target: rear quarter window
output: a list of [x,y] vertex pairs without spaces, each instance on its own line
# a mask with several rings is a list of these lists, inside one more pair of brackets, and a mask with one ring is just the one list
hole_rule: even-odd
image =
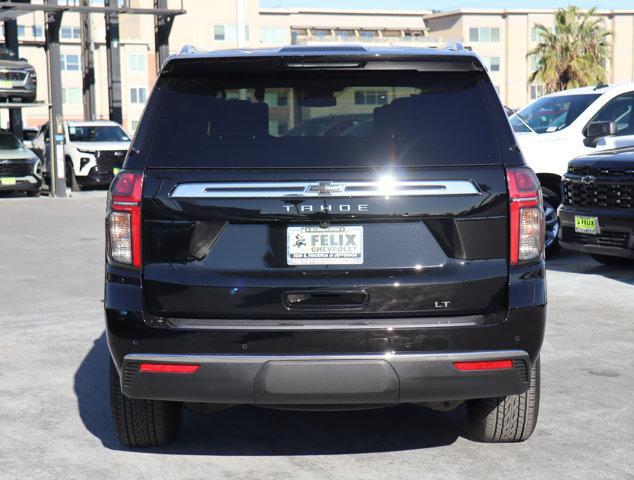
[[248,74],[225,72],[211,76],[177,76],[169,78],[157,121],[148,167],[167,168],[374,167],[397,166],[488,165],[500,163],[496,140],[477,72],[374,71],[297,71],[261,72]]

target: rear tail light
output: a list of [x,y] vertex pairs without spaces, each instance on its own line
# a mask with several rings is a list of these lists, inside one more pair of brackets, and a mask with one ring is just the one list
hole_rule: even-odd
[[140,372],[149,373],[175,373],[188,374],[195,373],[201,366],[197,364],[169,364],[147,363],[142,363],[140,366]]
[[513,361],[509,359],[503,359],[505,360],[483,361],[475,361],[471,362],[467,361],[463,362],[452,362],[455,368],[461,371],[493,370],[509,369],[513,368]]
[[141,201],[143,178],[143,174],[122,171],[114,179],[108,195],[108,212],[106,220],[107,232],[107,244],[108,254],[111,260],[117,263],[138,268],[141,266]]
[[513,265],[540,258],[544,250],[544,215],[539,181],[532,170],[526,167],[507,168],[507,181],[509,190],[510,202],[510,263]]

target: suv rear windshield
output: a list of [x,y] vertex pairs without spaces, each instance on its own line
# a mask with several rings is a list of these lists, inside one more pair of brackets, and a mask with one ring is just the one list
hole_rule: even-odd
[[353,72],[331,71],[287,71],[272,73],[222,73],[207,77],[177,76],[169,78],[153,138],[149,167],[237,168],[278,167],[328,167],[499,164],[500,160],[491,121],[477,74],[473,72],[450,72],[375,71]]

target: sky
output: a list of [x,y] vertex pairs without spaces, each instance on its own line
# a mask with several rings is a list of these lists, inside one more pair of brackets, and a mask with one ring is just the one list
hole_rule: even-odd
[[448,10],[473,7],[494,8],[552,8],[573,4],[583,8],[589,8],[595,6],[602,9],[634,9],[634,0],[596,0],[592,1],[584,0],[571,1],[567,0],[448,0],[260,0],[260,6],[265,7],[303,7],[367,9],[367,8],[382,9],[423,10],[431,9],[440,10]]

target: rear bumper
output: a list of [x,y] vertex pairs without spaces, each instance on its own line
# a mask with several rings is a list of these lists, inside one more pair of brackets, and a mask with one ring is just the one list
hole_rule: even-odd
[[[514,269],[510,274],[508,295],[510,308],[497,314],[454,317],[395,319],[389,318],[290,321],[284,322],[250,321],[194,322],[154,325],[151,317],[145,314],[140,274],[107,266],[104,302],[109,350],[122,379],[122,391],[130,397],[206,403],[241,403],[267,405],[356,404],[368,405],[468,399],[499,396],[519,393],[527,389],[530,364],[537,359],[543,341],[546,318],[546,288],[543,263]],[[514,359],[514,369],[481,371],[457,371],[451,362],[503,359]],[[139,368],[142,362],[199,364],[200,368],[193,374],[140,373]]]
[[[264,356],[252,355],[170,355],[128,354],[123,361],[121,382],[123,393],[133,398],[225,404],[251,404],[267,406],[334,405],[374,405],[472,399],[523,393],[529,386],[530,359],[527,353],[519,350],[504,351],[434,354],[397,354]],[[461,371],[452,366],[455,361],[482,361],[513,359],[513,368],[497,370]],[[140,372],[139,367],[142,362],[201,365],[197,371],[191,374]]]
[[[597,254],[627,258],[634,258],[634,214],[631,210],[623,209],[609,209],[574,207],[563,204],[558,213],[561,225],[559,236],[560,244],[567,249],[592,254]],[[575,222],[575,215],[598,217],[599,225],[601,230],[599,235],[574,234]]]

